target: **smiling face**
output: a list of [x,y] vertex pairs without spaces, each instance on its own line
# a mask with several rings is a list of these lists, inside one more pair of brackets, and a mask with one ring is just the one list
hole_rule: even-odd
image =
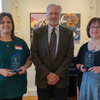
[[57,26],[59,24],[60,16],[61,16],[60,12],[60,8],[58,6],[54,6],[54,7],[49,8],[47,14],[47,18],[49,22],[49,24],[53,27]]
[[8,16],[4,16],[0,22],[0,30],[1,34],[9,34],[7,33],[11,34],[12,28],[12,23],[9,17]]
[[90,31],[89,31],[91,38],[100,38],[100,23],[98,23],[97,21],[93,23],[90,25]]

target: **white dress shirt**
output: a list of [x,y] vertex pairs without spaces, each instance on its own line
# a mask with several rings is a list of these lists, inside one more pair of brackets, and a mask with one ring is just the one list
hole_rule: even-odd
[[[55,28],[55,31],[57,38],[57,42],[56,45],[57,43],[56,48],[56,55],[57,53],[58,48],[59,36],[59,26],[58,24]],[[50,25],[48,25],[48,42],[50,45],[50,39],[52,31],[52,29],[55,27],[53,27]]]

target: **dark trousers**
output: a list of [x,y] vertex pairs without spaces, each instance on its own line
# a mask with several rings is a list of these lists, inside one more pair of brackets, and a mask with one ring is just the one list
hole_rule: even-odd
[[54,98],[54,100],[67,100],[67,88],[57,88],[54,86],[48,86],[48,88],[37,88],[38,100],[51,100],[51,98]]
[[5,99],[0,99],[1,100],[22,100],[22,97],[17,97],[17,98]]

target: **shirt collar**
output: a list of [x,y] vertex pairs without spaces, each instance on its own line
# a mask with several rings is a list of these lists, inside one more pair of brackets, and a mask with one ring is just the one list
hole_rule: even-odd
[[[48,28],[51,30],[54,28],[50,25],[48,25]],[[59,24],[55,27],[57,31],[59,28]]]

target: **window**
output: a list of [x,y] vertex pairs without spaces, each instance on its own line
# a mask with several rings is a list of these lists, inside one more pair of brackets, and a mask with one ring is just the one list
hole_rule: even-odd
[[0,0],[0,14],[2,11],[2,0]]

